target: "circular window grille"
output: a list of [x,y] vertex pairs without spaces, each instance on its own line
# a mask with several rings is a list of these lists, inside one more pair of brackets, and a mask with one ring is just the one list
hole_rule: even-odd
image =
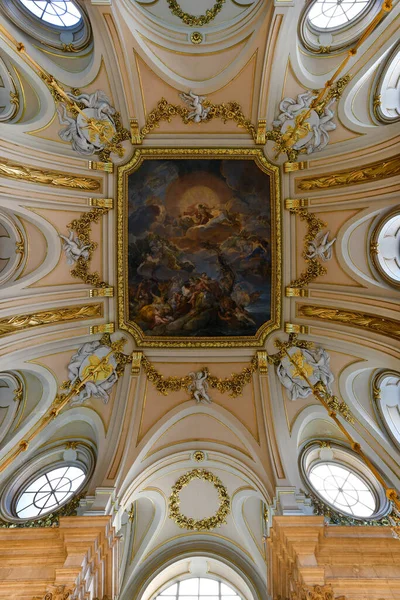
[[18,517],[22,519],[35,518],[55,510],[67,502],[82,485],[85,479],[85,473],[81,468],[74,466],[64,466],[46,472],[38,477],[24,489],[17,501],[15,510]]
[[82,15],[76,5],[70,0],[19,0],[31,13],[41,20],[47,23],[61,27],[70,27],[74,26],[81,21]]
[[371,3],[371,0],[316,0],[313,5],[308,14],[308,18],[311,24],[316,28],[326,30],[334,29],[341,26],[349,24],[357,18],[361,16],[362,12],[366,10]]
[[318,464],[311,468],[309,475],[309,479],[312,486],[319,495],[330,504],[340,511],[356,517],[369,517],[375,513],[377,507],[374,494],[370,486],[357,475],[344,466],[333,463],[325,462]]

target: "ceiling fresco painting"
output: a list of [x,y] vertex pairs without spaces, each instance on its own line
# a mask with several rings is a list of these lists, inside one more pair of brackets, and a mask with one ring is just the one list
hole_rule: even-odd
[[400,271],[399,0],[62,0],[3,0],[0,8],[0,600],[368,600],[400,600]]
[[240,346],[240,338],[257,341],[265,332],[278,325],[280,304],[276,300],[280,285],[280,217],[278,171],[259,153],[237,153],[205,151],[182,155],[160,151],[158,158],[155,150],[149,157],[145,151],[141,160],[120,169],[121,198],[119,203],[120,219],[121,252],[120,293],[124,295],[124,313],[138,340],[160,341],[178,338],[183,345],[186,339],[199,338],[202,343],[216,339],[223,345],[225,337]]

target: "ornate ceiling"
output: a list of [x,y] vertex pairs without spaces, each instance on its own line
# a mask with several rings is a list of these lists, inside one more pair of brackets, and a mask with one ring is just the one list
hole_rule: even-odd
[[[209,572],[232,572],[229,578],[246,599],[266,597],[268,585],[265,539],[273,514],[312,514],[301,453],[307,444],[324,441],[352,451],[343,426],[389,489],[400,489],[400,444],[386,426],[390,413],[396,429],[399,400],[385,390],[391,381],[398,389],[400,332],[395,233],[386,217],[397,212],[400,184],[399,134],[394,106],[379,104],[379,85],[394,76],[384,61],[394,53],[400,8],[396,1],[354,54],[347,52],[362,34],[360,22],[356,31],[329,38],[303,33],[309,48],[300,41],[304,4],[296,1],[230,0],[223,2],[184,0],[93,0],[80,3],[85,22],[70,41],[19,20],[13,0],[6,0],[0,11],[1,37],[0,64],[2,109],[0,143],[0,337],[0,518],[5,522],[18,522],[12,500],[31,475],[65,459],[68,448],[87,474],[79,514],[113,515],[116,531],[123,536],[119,588],[120,599],[140,597],[156,574],[161,587],[168,579],[165,569],[178,560],[174,574],[191,572],[191,561],[209,559]],[[139,288],[129,297],[134,256],[131,247],[141,236],[132,224],[140,193],[155,194],[165,184],[163,172],[139,171],[131,193],[121,165],[176,158],[220,160],[237,204],[248,194],[262,194],[252,174],[244,186],[236,185],[233,161],[256,164],[275,174],[268,225],[271,259],[267,276],[272,291],[271,316],[263,335],[250,331],[248,304],[236,302],[236,321],[248,323],[234,341],[219,334],[186,334],[173,344],[168,311],[153,311],[151,327],[136,304]],[[336,423],[305,382],[304,367],[312,383],[322,379],[328,404],[336,396]],[[379,232],[389,230],[385,259],[394,274],[391,282],[376,257]],[[191,203],[203,203],[201,186],[223,197],[222,183],[208,173]],[[242,217],[253,236],[254,214],[243,210]],[[197,19],[199,4],[212,11],[204,24]],[[331,77],[324,100],[311,104]],[[175,187],[173,199],[183,198],[186,189]],[[157,256],[154,246],[141,274]],[[208,243],[224,244],[212,230]],[[231,210],[225,219],[236,233]],[[174,214],[174,200],[162,210]],[[214,220],[223,213],[212,206]],[[338,75],[336,71],[347,56],[348,61]],[[198,373],[210,385],[195,381]],[[252,251],[262,247],[252,239]]]

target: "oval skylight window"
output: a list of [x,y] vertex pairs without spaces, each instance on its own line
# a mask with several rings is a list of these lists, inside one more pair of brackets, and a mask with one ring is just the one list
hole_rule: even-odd
[[74,466],[66,466],[51,470],[38,477],[25,488],[17,502],[16,509],[17,516],[22,519],[35,518],[56,510],[62,505],[66,503],[81,486],[85,478],[85,473],[81,468]]
[[317,493],[327,502],[341,512],[360,518],[366,518],[371,516],[376,510],[376,501],[373,493],[371,489],[363,479],[344,466],[328,462],[323,462],[312,467],[309,473],[309,479],[311,484]]
[[344,26],[350,23],[360,16],[367,7],[371,4],[371,0],[316,0],[308,13],[309,22],[317,29],[329,30]]
[[19,0],[31,13],[44,22],[60,27],[72,27],[81,21],[82,15],[78,8],[72,0]]

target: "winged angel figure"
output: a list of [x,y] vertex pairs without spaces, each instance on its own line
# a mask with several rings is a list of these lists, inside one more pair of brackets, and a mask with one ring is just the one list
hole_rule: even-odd
[[308,111],[312,102],[316,97],[312,92],[308,91],[298,95],[296,100],[289,98],[284,98],[280,103],[279,108],[281,112],[278,117],[273,123],[274,129],[279,129],[282,134],[284,139],[289,139],[295,129],[295,133],[292,138],[294,140],[293,149],[302,151],[308,154],[322,150],[329,143],[329,131],[336,130],[336,124],[333,123],[334,113],[331,108],[337,98],[333,98],[318,112],[313,108],[303,123],[299,124],[303,114]]
[[116,131],[113,116],[116,112],[115,108],[111,106],[109,99],[103,91],[99,90],[91,94],[84,93],[77,95],[67,92],[68,97],[79,105],[83,105],[81,112],[76,115],[69,115],[67,105],[62,103],[57,110],[60,124],[66,126],[59,133],[60,138],[64,141],[71,143],[73,150],[83,155],[91,155],[104,149],[105,145],[104,137],[111,140]]
[[329,231],[325,233],[321,231],[315,237],[308,245],[308,251],[305,256],[308,258],[318,258],[326,262],[332,258],[332,247],[337,238],[329,239],[330,232]]
[[67,264],[71,265],[76,262],[81,257],[85,260],[89,260],[89,252],[90,244],[84,245],[78,237],[73,235],[74,233],[71,229],[69,236],[67,237],[61,234],[58,235],[64,240],[63,245],[63,249],[65,253],[67,261]]
[[192,393],[192,398],[198,403],[204,402],[211,403],[212,401],[208,394],[209,385],[207,381],[208,371],[205,369],[195,373],[194,371],[188,374],[192,378],[192,382],[188,386],[188,391]]
[[204,120],[206,120],[210,109],[203,106],[203,101],[205,100],[205,96],[199,96],[195,94],[190,90],[188,94],[184,93],[179,94],[179,97],[188,105],[191,110],[188,115],[188,119],[198,123]]

